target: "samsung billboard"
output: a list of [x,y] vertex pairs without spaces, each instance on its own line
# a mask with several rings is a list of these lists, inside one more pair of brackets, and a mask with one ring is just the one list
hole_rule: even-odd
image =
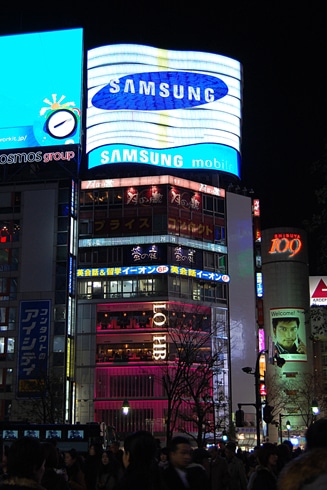
[[[82,65],[83,55],[83,29],[77,29],[31,33],[0,37],[0,47],[2,72],[0,80],[0,163],[5,164],[20,163],[22,159],[26,162],[26,154],[31,155],[29,161],[35,161],[35,153],[25,153],[21,158],[19,150],[40,147],[54,147],[80,144],[81,124]],[[17,150],[8,154],[5,150]],[[42,150],[39,157],[42,161]]]
[[103,165],[122,163],[146,164],[169,169],[188,169],[217,170],[240,176],[242,71],[239,61],[219,55],[200,52],[166,50],[148,46],[129,44],[119,44],[100,47],[88,51],[87,64],[88,102],[87,109],[86,138],[89,169]]

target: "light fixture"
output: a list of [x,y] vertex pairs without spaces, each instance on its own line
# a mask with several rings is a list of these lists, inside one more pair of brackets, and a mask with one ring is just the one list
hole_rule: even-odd
[[127,399],[126,398],[123,402],[122,409],[123,414],[126,415],[128,414],[130,409],[130,405]]
[[224,442],[228,441],[228,436],[226,430],[223,430],[222,433],[222,439]]
[[320,411],[317,400],[315,398],[313,401],[312,399],[312,403],[311,406],[312,412],[314,415],[318,415],[320,412]]
[[128,400],[124,400],[121,408],[123,412],[124,415],[127,415],[130,409],[131,408],[129,402],[128,404]]
[[289,420],[287,420],[286,423],[286,427],[288,431],[291,429],[291,424]]

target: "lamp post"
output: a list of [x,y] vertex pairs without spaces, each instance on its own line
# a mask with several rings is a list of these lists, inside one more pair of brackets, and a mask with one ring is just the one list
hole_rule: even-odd
[[[285,414],[279,413],[279,427],[280,443],[282,443],[283,436],[282,419],[286,417],[292,416],[292,414]],[[289,439],[289,432],[291,428],[291,424],[289,420],[287,420],[286,424],[285,424],[288,431],[288,441]]]
[[256,359],[255,370],[254,369],[247,367],[241,369],[247,374],[252,374],[255,379],[255,404],[254,404],[256,412],[256,433],[257,445],[260,446],[260,430],[261,412],[261,408],[260,383],[260,359],[263,354],[267,353],[267,350],[261,350],[258,354]]
[[[245,367],[241,369],[246,373],[254,375],[255,379],[255,404],[248,404],[250,405],[254,405],[256,410],[256,429],[257,445],[260,446],[260,432],[261,410],[262,404],[261,400],[260,389],[260,359],[262,355],[268,353],[268,350],[262,350],[258,353],[256,361],[255,370],[250,367]],[[274,359],[278,367],[282,368],[285,363],[285,359],[281,357],[277,354],[275,354]],[[266,404],[266,409],[269,409],[269,413],[271,416],[271,411],[273,407]],[[248,405],[246,404],[237,404],[240,405]]]

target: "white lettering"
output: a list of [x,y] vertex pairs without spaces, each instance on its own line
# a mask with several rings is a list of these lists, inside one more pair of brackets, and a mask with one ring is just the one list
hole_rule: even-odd
[[115,79],[111,79],[113,80],[110,80],[109,85],[111,88],[109,90],[110,93],[118,93],[120,90],[119,84],[119,80]]
[[160,96],[166,98],[164,97],[169,97],[169,84],[167,83],[161,83],[159,86],[160,90],[159,94]]
[[[103,150],[100,155],[100,163],[103,164],[117,163],[132,162],[149,163],[153,165],[160,165],[164,167],[172,167],[179,168],[183,166],[183,157],[180,155],[172,155],[168,153],[161,153],[144,149],[140,150],[134,149],[124,149],[120,150],[116,148],[111,153],[107,150]],[[196,166],[194,162],[192,166]]]
[[[158,96],[165,98],[171,96],[177,99],[183,99],[187,97],[188,100],[195,100],[200,102],[202,97],[206,103],[215,102],[215,92],[213,88],[209,87],[203,89],[189,85],[174,84],[172,85],[166,82],[160,82],[157,88],[155,81],[138,80],[138,87],[135,86],[135,82],[133,78],[129,78],[125,80],[123,92],[135,94],[137,90],[139,95],[156,96],[158,88]],[[121,89],[119,79],[111,79],[109,82],[109,92],[113,94],[119,93]],[[173,94],[169,94],[171,90]]]
[[123,161],[129,162],[133,161],[136,162],[137,160],[137,150],[135,149],[131,150],[125,149],[123,151]]
[[195,88],[191,86],[189,86],[188,89],[188,100],[192,100],[193,99],[199,101],[201,100],[200,86]]
[[132,92],[130,93],[135,93],[135,89],[134,82],[132,79],[127,79],[125,83],[124,92],[125,93]]
[[150,82],[140,81],[139,86],[139,94],[143,95],[142,94],[155,96],[155,84],[154,82]]
[[214,94],[214,90],[211,88],[206,88],[204,92],[205,101],[208,102],[213,102],[215,99]]
[[184,97],[184,86],[180,85],[173,85],[173,94],[174,98],[179,99],[183,99]]

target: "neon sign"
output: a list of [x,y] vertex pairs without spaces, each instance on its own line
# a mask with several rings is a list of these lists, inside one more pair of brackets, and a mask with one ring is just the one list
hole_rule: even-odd
[[154,335],[153,338],[153,357],[156,361],[160,360],[164,360],[166,358],[167,352],[166,335]]
[[212,281],[210,282],[229,283],[230,281],[230,275],[207,271],[187,268],[183,266],[171,265],[154,265],[150,266],[138,266],[116,267],[90,268],[77,270],[77,278],[96,278],[108,276],[124,276],[135,275],[172,274],[191,277],[198,279]]
[[290,258],[295,256],[301,251],[302,247],[302,242],[300,234],[294,234],[288,233],[286,234],[276,234],[271,241],[271,247],[268,253],[271,254],[288,254]]
[[[167,352],[166,339],[166,335],[153,335],[153,358],[156,360],[163,360],[166,358]],[[153,326],[156,328],[164,328],[167,322],[167,318],[165,314],[162,310],[166,308],[166,303],[153,303]]]

